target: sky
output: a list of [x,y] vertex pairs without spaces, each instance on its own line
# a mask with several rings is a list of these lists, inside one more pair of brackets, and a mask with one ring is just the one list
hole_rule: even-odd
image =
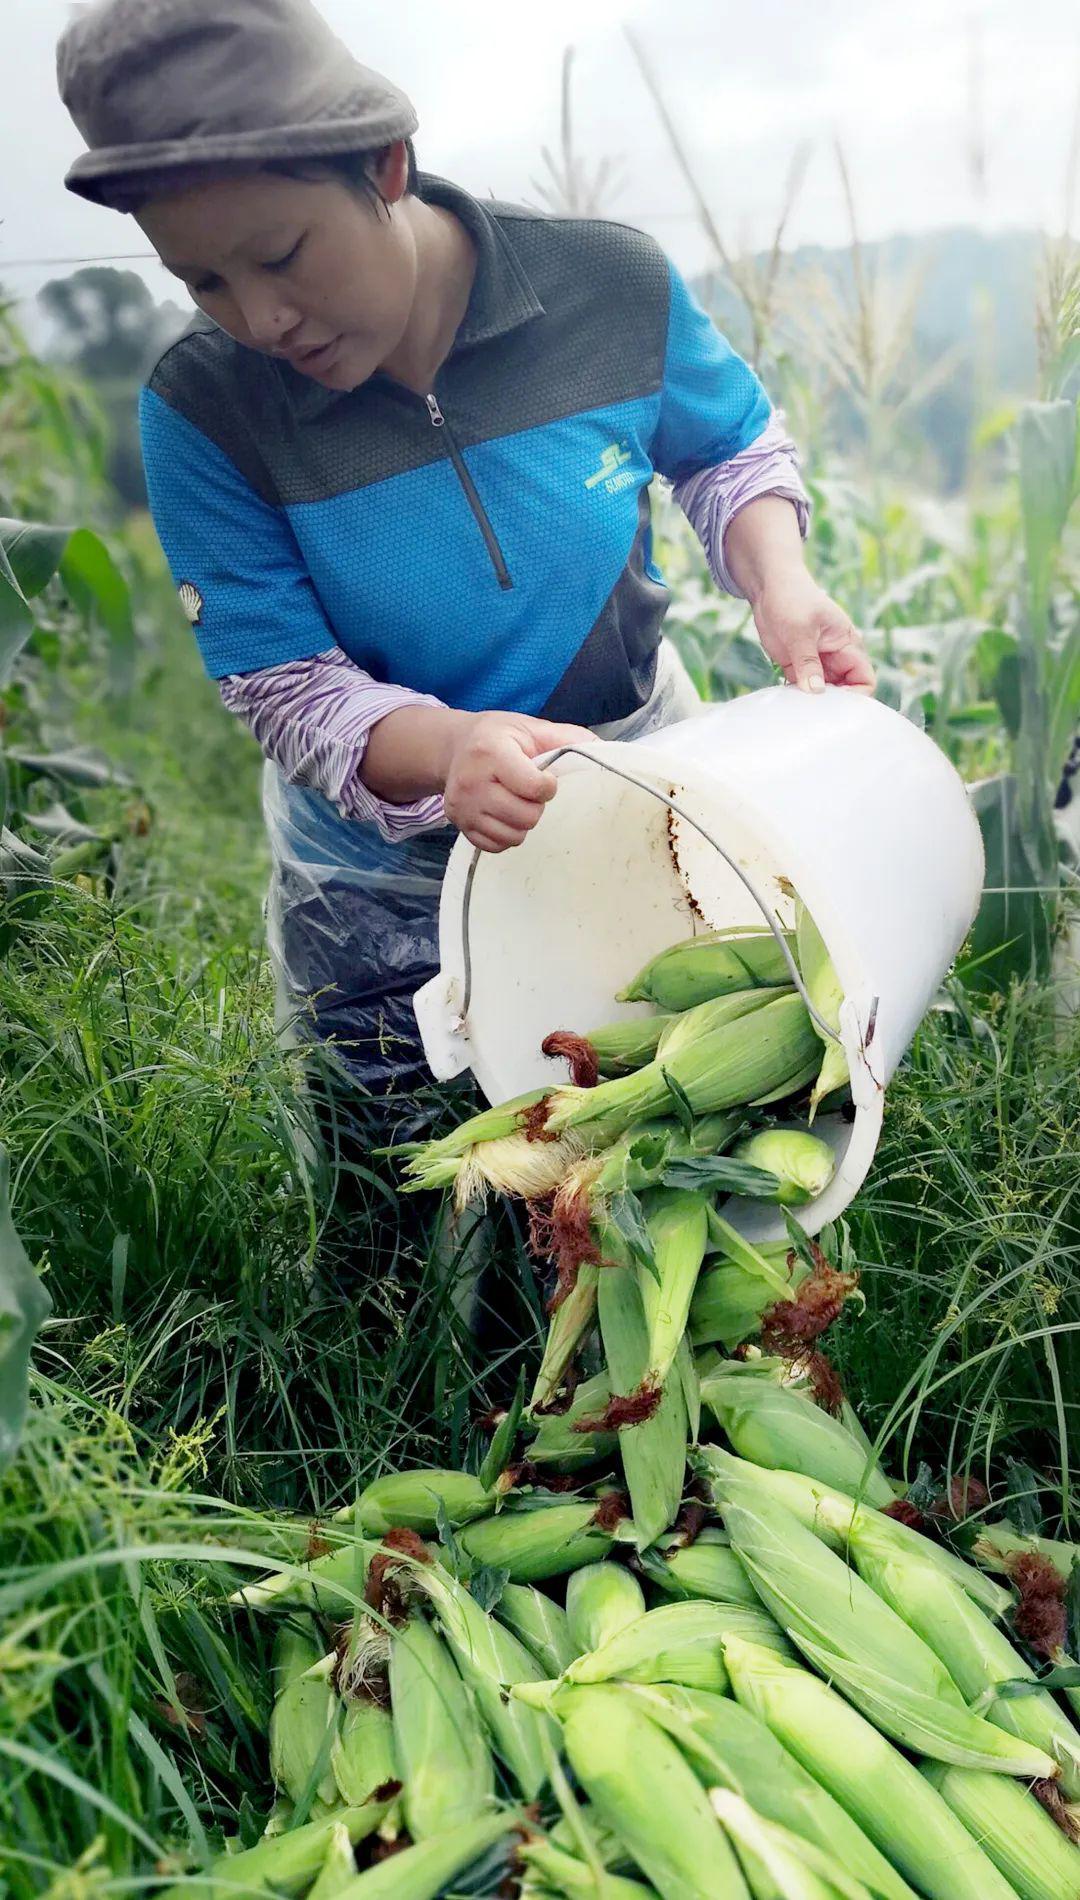
[[[577,144],[588,169],[607,159],[617,168],[618,184],[605,198],[604,213],[650,231],[688,274],[708,265],[712,256],[625,35],[630,28],[647,55],[729,250],[758,249],[770,243],[793,156],[805,145],[810,157],[786,241],[842,246],[850,230],[834,147],[843,146],[863,238],[954,227],[1063,229],[1080,102],[1080,13],[1074,0],[804,0],[547,0],[412,0],[375,7],[348,0],[320,0],[321,9],[358,58],[393,77],[418,107],[418,161],[479,195],[540,204],[541,149],[558,143],[561,60],[566,47],[574,46],[573,90]],[[23,300],[68,266],[47,261],[146,251],[133,220],[87,205],[63,189],[62,176],[81,144],[55,92],[54,43],[71,11],[70,0],[4,0],[5,88],[0,131],[0,284]],[[119,260],[142,273],[158,298],[184,296],[158,264]]]

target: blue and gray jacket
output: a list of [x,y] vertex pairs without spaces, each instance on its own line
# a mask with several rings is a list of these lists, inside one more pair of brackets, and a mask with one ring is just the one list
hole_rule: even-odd
[[207,671],[217,679],[311,656],[336,644],[367,672],[470,710],[503,708],[591,725],[628,716],[649,698],[668,591],[652,557],[648,484],[655,470],[673,480],[729,459],[757,439],[769,420],[770,403],[757,377],[721,336],[655,241],[633,229],[601,220],[553,218],[518,207],[480,203],[447,181],[421,174],[420,195],[458,215],[477,245],[476,275],[466,315],[430,395],[421,398],[379,372],[351,393],[334,392],[211,328],[191,331],[165,351],[141,396],[141,427],[151,507],[162,545],[191,612]]

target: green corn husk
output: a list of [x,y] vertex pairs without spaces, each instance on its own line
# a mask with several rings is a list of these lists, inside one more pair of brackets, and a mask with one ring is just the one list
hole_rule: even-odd
[[1031,1794],[1011,1782],[1003,1783],[1000,1777],[934,1762],[921,1764],[923,1774],[1023,1900],[1076,1900],[1080,1892],[1080,1850],[1062,1831]]
[[370,1483],[355,1501],[335,1513],[335,1521],[347,1520],[356,1523],[365,1534],[381,1538],[390,1528],[407,1528],[429,1537],[438,1531],[440,1509],[454,1529],[492,1511],[495,1495],[475,1476],[465,1471],[425,1468],[385,1474]]
[[[766,928],[751,926],[701,934],[666,949],[650,960],[616,999],[620,1001],[650,1000],[658,1009],[682,1011],[721,995],[762,985],[790,983],[790,966],[771,931]],[[784,933],[789,948],[793,947],[792,933]]]
[[635,1686],[632,1692],[653,1720],[673,1736],[706,1789],[721,1787],[748,1800],[764,1819],[782,1825],[807,1842],[836,1855],[847,1871],[883,1900],[913,1900],[912,1889],[839,1802],[789,1754],[764,1723],[728,1697],[669,1685]]
[[512,1774],[525,1801],[535,1801],[546,1781],[551,1732],[546,1717],[503,1694],[504,1685],[542,1681],[542,1669],[514,1633],[481,1608],[463,1585],[436,1563],[416,1567],[416,1580],[430,1600],[466,1685],[472,1690],[495,1749]]
[[790,1081],[803,1069],[814,1042],[814,1031],[800,996],[783,996],[706,1034],[672,1053],[668,1062],[656,1060],[630,1076],[603,1083],[590,1090],[569,1087],[555,1091],[548,1100],[547,1131],[560,1136],[571,1130],[587,1141],[599,1138],[612,1140],[636,1122],[669,1110],[671,1094],[666,1077],[670,1075],[686,1097],[695,1116],[703,1116],[734,1108]]
[[315,1797],[331,1806],[339,1796],[329,1761],[340,1704],[330,1680],[312,1678],[306,1671],[318,1661],[318,1645],[294,1628],[286,1627],[276,1636],[271,1666],[272,1676],[280,1685],[270,1715],[268,1735],[271,1773],[276,1787],[296,1804]]
[[[784,1505],[809,1530],[840,1554],[846,1553],[848,1528],[856,1505],[851,1495],[794,1471],[767,1469],[733,1459],[727,1469],[739,1468],[748,1481],[758,1484],[765,1495]],[[1011,1606],[1012,1594],[946,1547],[937,1544],[909,1526],[876,1510],[872,1514],[881,1532],[887,1535],[893,1548],[919,1556],[956,1581],[968,1596],[994,1618],[1001,1618]],[[714,1448],[703,1447],[696,1461],[706,1476]],[[871,1509],[866,1504],[857,1507],[864,1511]]]
[[388,1784],[398,1779],[398,1766],[394,1752],[393,1727],[389,1711],[364,1695],[346,1700],[344,1716],[331,1748],[330,1765],[340,1798],[351,1806],[360,1806]]
[[643,1683],[670,1682],[723,1694],[729,1685],[723,1658],[723,1637],[734,1634],[765,1647],[775,1647],[778,1653],[791,1653],[782,1633],[764,1611],[692,1599],[660,1606],[645,1613],[595,1651],[578,1658],[564,1674],[567,1682],[587,1684],[616,1680]]
[[673,1742],[617,1687],[567,1689],[561,1692],[559,1714],[567,1756],[576,1777],[602,1821],[612,1828],[663,1900],[748,1900],[746,1887],[703,1789]]
[[687,1048],[700,1038],[710,1034],[782,997],[795,994],[792,985],[778,985],[744,990],[701,1002],[669,1018],[657,1045],[656,1059],[666,1066],[677,1052]]
[[709,1459],[715,1488],[733,1544],[767,1608],[811,1662],[825,1674],[882,1730],[913,1751],[964,1765],[1029,1776],[1055,1776],[1056,1764],[1043,1750],[1016,1739],[969,1712],[955,1683],[930,1647],[819,1539],[805,1529],[794,1515],[764,1496],[760,1487],[740,1474],[745,1467],[714,1450]]
[[739,1455],[754,1464],[772,1469],[795,1470],[884,1508],[895,1501],[893,1488],[877,1466],[868,1462],[862,1445],[839,1420],[830,1416],[805,1393],[788,1382],[730,1365],[702,1379],[702,1403],[710,1410]]
[[491,1105],[471,1116],[447,1134],[432,1141],[400,1145],[392,1151],[396,1158],[406,1157],[406,1174],[411,1177],[413,1186],[446,1186],[454,1177],[424,1179],[428,1175],[441,1177],[442,1164],[459,1161],[472,1147],[516,1133],[520,1129],[522,1115],[545,1098],[546,1088],[536,1088],[498,1105]]
[[355,1809],[337,1808],[332,1814],[283,1833],[266,1836],[251,1848],[217,1856],[208,1870],[193,1874],[159,1892],[159,1900],[246,1900],[247,1896],[274,1894],[295,1895],[303,1893],[319,1875],[334,1830],[343,1829],[355,1846],[376,1831],[390,1804],[372,1802]]
[[407,1848],[359,1874],[342,1892],[342,1900],[436,1900],[463,1872],[519,1825],[519,1817],[512,1811],[504,1811],[461,1824],[443,1834]]
[[566,1613],[574,1657],[598,1649],[610,1638],[641,1618],[646,1612],[644,1594],[636,1577],[623,1566],[609,1561],[588,1566],[578,1571],[569,1579],[566,1595]]
[[832,1795],[892,1863],[927,1900],[1017,1900],[1014,1891],[919,1772],[876,1728],[817,1677],[765,1650],[729,1636],[723,1648],[733,1691],[740,1705],[761,1720],[810,1775]]
[[1031,1554],[1040,1556],[1053,1565],[1063,1579],[1069,1581],[1080,1553],[1080,1545],[1030,1534],[1021,1534],[1008,1522],[995,1522],[980,1527],[973,1548],[973,1554],[979,1562],[996,1571],[1007,1572],[1011,1563],[1019,1556]]
[[691,1300],[704,1255],[707,1227],[707,1204],[703,1194],[677,1189],[661,1188],[651,1191],[643,1205],[655,1273],[639,1265],[638,1281],[648,1332],[647,1380],[650,1384],[664,1385],[686,1328]]
[[303,1567],[303,1575],[281,1571],[237,1589],[228,1598],[229,1606],[260,1610],[287,1611],[297,1609],[316,1609],[319,1613],[346,1617],[363,1607],[363,1595],[368,1565],[378,1546],[359,1537]]
[[598,1816],[592,1807],[582,1802],[574,1811],[573,1822],[565,1813],[549,1828],[549,1837],[554,1845],[580,1859],[588,1859],[610,1871],[632,1871],[633,1862],[621,1840]]
[[688,1316],[688,1335],[695,1346],[718,1344],[730,1353],[760,1332],[765,1315],[780,1303],[792,1299],[810,1271],[797,1256],[790,1268],[783,1267],[784,1251],[777,1248],[781,1263],[769,1278],[727,1260],[705,1268],[700,1274]]
[[687,1417],[687,1446],[696,1448],[700,1440],[701,1402],[700,1379],[694,1354],[688,1335],[684,1332],[676,1352],[673,1371],[680,1384]]
[[328,1843],[325,1856],[317,1879],[309,1891],[307,1900],[335,1900],[340,1891],[356,1874],[355,1853],[346,1827],[338,1824],[333,1827]]
[[475,1564],[508,1571],[511,1583],[537,1583],[561,1575],[602,1558],[610,1548],[615,1534],[596,1523],[598,1505],[595,1500],[562,1502],[537,1508],[507,1509],[494,1516],[474,1522],[459,1534],[458,1542]]
[[614,1455],[618,1448],[618,1437],[615,1431],[576,1429],[584,1424],[603,1415],[611,1398],[610,1380],[606,1368],[578,1386],[567,1409],[559,1414],[545,1414],[539,1418],[536,1436],[526,1447],[527,1460],[536,1465],[552,1464],[562,1471],[571,1471]]
[[[630,1499],[639,1548],[646,1548],[674,1521],[682,1500],[689,1424],[682,1381],[677,1371],[671,1371],[662,1387],[659,1401],[652,1415],[618,1429],[619,1454]],[[640,1287],[632,1269],[616,1267],[602,1271],[598,1305],[601,1336],[613,1394],[626,1399],[643,1389],[649,1361],[648,1331]]]
[[734,1847],[754,1900],[875,1900],[865,1884],[850,1878],[833,1854],[807,1842],[776,1823],[765,1821],[743,1798],[725,1789],[711,1790],[710,1802]]
[[[796,953],[800,971],[813,1007],[831,1029],[838,1031],[840,1011],[844,995],[822,937],[809,913],[800,900],[796,906]],[[848,1061],[841,1043],[824,1037],[818,1030],[825,1048],[810,1104],[810,1119],[812,1123],[819,1102],[850,1081]]]
[[551,1404],[582,1341],[595,1324],[600,1267],[589,1261],[582,1261],[578,1266],[573,1286],[551,1314],[543,1355],[531,1393],[530,1410]]
[[930,1557],[900,1546],[890,1534],[890,1520],[876,1520],[871,1512],[839,1510],[833,1516],[832,1527],[846,1537],[848,1551],[861,1577],[921,1637],[945,1665],[967,1703],[976,1705],[990,1722],[1049,1754],[1060,1767],[1063,1790],[1070,1799],[1080,1799],[1080,1735],[1048,1691],[1017,1698],[993,1698],[993,1691],[1003,1683],[1019,1678],[1034,1682],[1035,1674],[1002,1632],[967,1595],[959,1583],[939,1569]]
[[580,1894],[587,1900],[648,1900],[656,1891],[635,1880],[603,1870],[598,1877],[586,1863],[557,1845],[548,1837],[532,1836],[518,1851],[518,1859],[544,1883],[541,1892],[553,1892],[573,1900]]
[[491,1804],[495,1790],[494,1765],[473,1698],[457,1670],[446,1644],[423,1617],[415,1616],[391,1639],[390,1678],[394,1752],[402,1782],[402,1805],[408,1832],[414,1841],[430,1839],[481,1815]]
[[733,1158],[775,1175],[780,1183],[774,1199],[782,1205],[803,1205],[819,1197],[835,1175],[835,1157],[827,1143],[797,1125],[760,1130],[735,1148]]
[[706,1529],[688,1546],[676,1538],[663,1538],[641,1557],[641,1567],[649,1582],[669,1596],[680,1599],[697,1598],[756,1609],[760,1600],[739,1559],[728,1543],[726,1535]]
[[596,1055],[600,1074],[609,1078],[629,1073],[643,1066],[654,1057],[659,1041],[671,1019],[666,1013],[622,1019],[589,1032],[586,1039]]
[[494,1611],[498,1620],[516,1636],[548,1676],[559,1676],[579,1651],[572,1638],[566,1610],[531,1585],[506,1583]]

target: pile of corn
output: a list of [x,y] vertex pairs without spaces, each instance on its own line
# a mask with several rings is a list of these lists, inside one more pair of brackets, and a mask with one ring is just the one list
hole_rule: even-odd
[[[1065,1568],[999,1526],[975,1548],[983,1568],[932,1536],[886,1472],[817,1346],[855,1280],[791,1226],[791,1247],[751,1248],[718,1212],[717,1196],[751,1192],[798,1205],[826,1185],[832,1156],[811,1132],[766,1126],[760,1108],[813,1089],[810,1111],[845,1084],[838,1044],[823,1045],[772,936],[697,940],[656,960],[630,988],[661,1013],[587,1038],[560,1038],[575,1060],[626,1073],[494,1110],[411,1158],[412,1177],[472,1196],[491,1185],[542,1203],[533,1225],[559,1273],[547,1352],[528,1405],[522,1387],[473,1471],[427,1469],[380,1476],[322,1532],[323,1554],[237,1588],[232,1605],[270,1650],[275,1695],[268,1745],[277,1803],[264,1840],[224,1858],[167,1899],[277,1892],[359,1900],[519,1894],[521,1900],[1080,1900],[1080,1748],[1078,1679],[1058,1669],[1063,1696],[1038,1681],[1046,1662],[1066,1663]],[[834,1021],[839,999],[805,918],[794,943],[816,1013]]]

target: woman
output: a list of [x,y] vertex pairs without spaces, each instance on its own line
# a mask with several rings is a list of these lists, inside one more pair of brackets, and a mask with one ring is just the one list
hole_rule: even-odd
[[723,340],[653,240],[612,222],[553,218],[484,202],[414,167],[415,112],[401,91],[355,61],[305,0],[92,0],[61,39],[60,90],[88,147],[67,175],[71,190],[131,214],[208,320],[166,351],[142,395],[142,434],[154,521],[209,672],[266,753],[265,805],[274,859],[269,928],[282,994],[367,1093],[410,1096],[424,1073],[410,998],[437,966],[436,898],[455,829],[487,852],[520,845],[557,789],[537,757],[591,731],[628,738],[692,712],[696,694],[660,630],[668,595],[651,556],[648,484],[655,470],[671,479],[721,586],[750,600],[763,648],[795,686],[872,685],[872,670],[848,616],[815,585],[802,560],[807,508],[791,443],[756,377]]

